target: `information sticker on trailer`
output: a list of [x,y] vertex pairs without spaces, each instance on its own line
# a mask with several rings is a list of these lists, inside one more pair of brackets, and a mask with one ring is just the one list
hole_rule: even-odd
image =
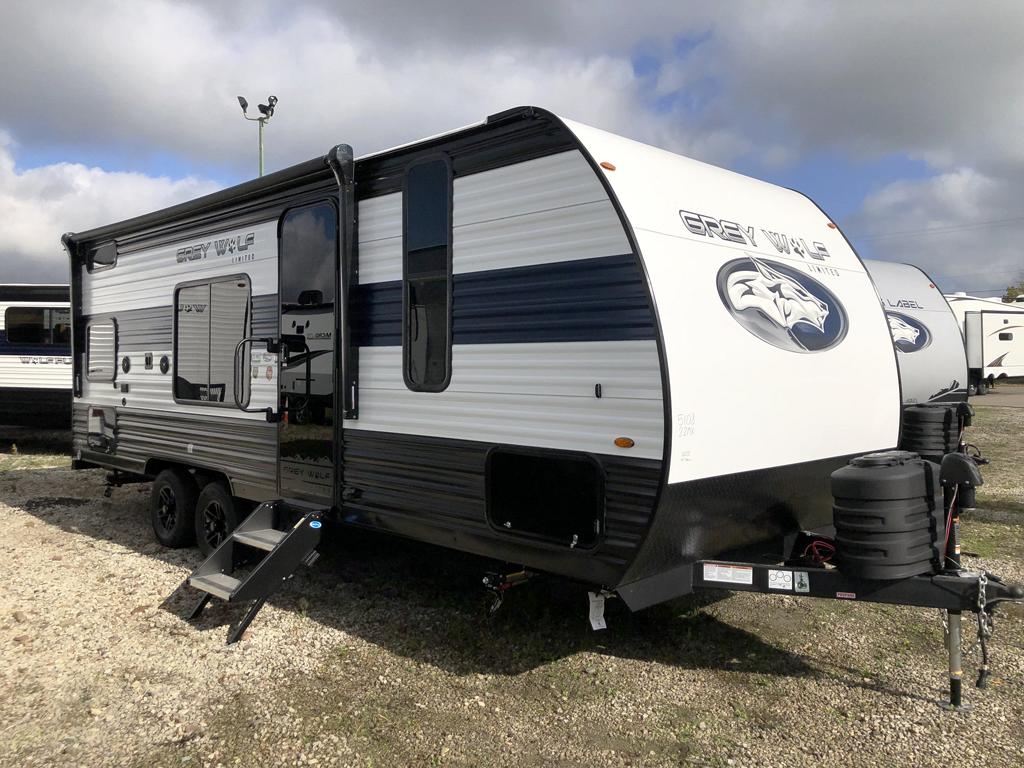
[[704,563],[703,568],[703,581],[712,581],[731,584],[753,585],[753,568],[749,566],[730,565],[713,563]]
[[775,570],[769,569],[768,574],[768,588],[772,590],[793,591],[793,572],[786,570]]

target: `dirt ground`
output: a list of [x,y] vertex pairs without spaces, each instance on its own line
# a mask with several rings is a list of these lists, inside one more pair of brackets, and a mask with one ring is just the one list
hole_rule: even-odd
[[[976,706],[970,714],[948,714],[937,706],[947,686],[941,620],[937,611],[775,596],[710,594],[631,614],[612,601],[607,631],[594,633],[587,624],[583,591],[553,579],[515,589],[496,620],[486,620],[480,578],[490,564],[475,558],[389,538],[342,533],[314,569],[302,571],[268,603],[241,644],[225,646],[225,632],[238,611],[215,603],[194,626],[182,618],[195,598],[180,586],[200,558],[195,550],[168,551],[153,543],[147,516],[148,486],[127,486],[104,498],[102,471],[72,472],[59,452],[66,435],[33,442],[27,434],[0,434],[0,465],[0,513],[5,555],[0,562],[0,766],[168,766],[303,765],[376,766],[732,766],[907,765],[1021,766],[1024,757],[1024,611],[1009,608],[998,624],[993,644],[994,685],[982,692],[970,685],[978,653],[967,654],[967,699]],[[970,436],[992,458],[976,512],[964,523],[966,562],[1024,582],[1023,409],[999,408],[991,395],[975,400],[979,421]]]
[[997,382],[995,387],[987,394],[980,398],[976,397],[972,398],[971,402],[976,405],[983,405],[987,407],[1005,407],[1024,408],[1024,384],[1015,382],[1011,383]]

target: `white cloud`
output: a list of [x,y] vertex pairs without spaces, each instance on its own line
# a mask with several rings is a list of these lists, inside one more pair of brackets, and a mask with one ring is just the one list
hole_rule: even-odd
[[[370,12],[353,8],[354,18],[315,5],[241,4],[202,6],[156,0],[152,2],[65,4],[58,13],[48,7],[45,26],[35,5],[18,4],[1,12],[8,43],[0,54],[8,63],[20,62],[19,77],[0,83],[6,128],[26,143],[69,142],[124,148],[156,148],[202,162],[251,170],[256,127],[242,120],[234,96],[244,94],[254,106],[272,92],[280,98],[278,113],[267,132],[268,167],[277,168],[317,155],[341,140],[352,144],[360,155],[481,119],[490,113],[522,104],[536,104],[646,140],[681,148],[698,146],[711,153],[734,145],[726,130],[693,132],[681,121],[652,113],[644,98],[657,94],[658,80],[636,76],[626,51],[593,51],[594,25],[608,31],[614,26],[581,13],[578,31],[560,14],[539,9],[535,15],[504,13],[487,23],[494,11],[467,5],[457,27],[461,41],[430,34],[437,21],[420,28],[420,37],[404,44],[401,35],[413,34],[424,11],[389,3]],[[540,39],[529,39],[528,28],[547,30]],[[73,62],[69,61],[68,39],[74,39]]]
[[[228,0],[222,2],[9,0],[0,6],[0,125],[36,155],[56,145],[95,150],[100,154],[178,156],[189,166],[251,175],[255,165],[255,127],[241,120],[234,97],[241,92],[254,104],[274,92],[280,99],[278,114],[267,129],[267,162],[271,170],[320,154],[339,141],[351,143],[359,155],[484,118],[516,104],[540,104],[568,116],[725,166],[742,154],[759,160],[767,170],[797,162],[810,151],[881,157],[892,153],[925,160],[936,178],[902,183],[877,191],[859,212],[856,229],[875,235],[907,216],[905,228],[989,220],[1024,196],[1024,101],[1015,96],[1024,78],[1024,4],[997,0],[980,9],[968,4],[918,0],[903,3],[818,4],[809,0],[716,5],[675,1],[636,2],[627,9],[612,0],[519,0],[517,3]],[[98,181],[80,205],[69,191],[65,206],[36,211],[25,170],[0,177],[0,273],[26,243],[46,241],[52,226],[59,232],[76,226],[67,219],[90,219],[91,224],[161,205],[165,199],[189,195],[190,181],[124,175],[155,191],[151,206],[145,196],[115,192],[117,183]],[[917,253],[942,274],[958,271],[961,246],[973,245],[978,259],[1012,261],[1008,243],[1024,229],[971,229],[969,238],[930,236],[930,243],[878,237],[871,251],[887,259]],[[636,75],[631,53],[657,54],[662,64],[653,74]],[[59,165],[38,170],[41,175],[74,176]],[[102,183],[110,183],[110,203],[100,201]]]
[[925,270],[945,292],[960,291],[985,295],[1002,292],[1005,287],[1024,279],[1024,250],[1021,245],[1024,220],[1019,204],[1024,187],[1015,181],[991,177],[969,168],[960,168],[926,180],[893,182],[868,197],[861,211],[851,223],[851,230],[862,232],[862,237],[852,239],[864,252],[891,260],[915,264]]
[[67,231],[79,231],[126,218],[214,191],[215,183],[189,177],[177,180],[150,177],[136,173],[110,172],[73,163],[61,163],[24,170],[15,167],[10,138],[0,132],[0,245],[0,282],[67,281],[67,260],[60,243],[60,236]]

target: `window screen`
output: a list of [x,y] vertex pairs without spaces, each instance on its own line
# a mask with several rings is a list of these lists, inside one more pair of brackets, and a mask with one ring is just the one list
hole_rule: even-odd
[[5,325],[7,342],[13,345],[46,346],[70,346],[70,310],[65,308],[21,307],[9,307],[5,313]]
[[413,164],[406,172],[404,188],[404,225],[403,298],[405,311],[403,325],[404,375],[408,388],[420,391],[441,391],[447,387],[451,373],[451,288],[452,174],[450,164],[446,156]]
[[[250,285],[247,278],[232,278],[178,288],[175,307],[175,364],[174,389],[176,399],[234,404],[234,354],[237,344],[247,336],[250,323]],[[249,372],[248,359],[240,361],[242,371]]]
[[114,381],[116,374],[116,350],[117,346],[116,327],[112,322],[90,324],[88,328],[87,349],[87,377],[88,381],[110,382]]

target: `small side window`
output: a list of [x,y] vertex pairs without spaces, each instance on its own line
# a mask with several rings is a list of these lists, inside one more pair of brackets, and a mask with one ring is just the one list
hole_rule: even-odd
[[95,382],[111,382],[115,380],[117,367],[116,356],[117,349],[116,326],[112,321],[89,324],[87,338],[87,380]]
[[414,391],[439,392],[447,387],[451,378],[452,208],[452,170],[448,158],[444,156],[415,163],[407,169],[404,182],[403,273],[403,372],[406,385]]
[[70,310],[66,308],[24,307],[10,307],[6,310],[4,321],[6,337],[9,344],[25,346],[56,346],[67,347],[70,343]]
[[1008,332],[1000,332],[997,338],[1001,341],[1013,341],[1013,334]]
[[116,265],[117,257],[117,251],[115,243],[107,243],[94,249],[88,254],[87,261],[87,268],[89,272],[93,272],[111,268]]

